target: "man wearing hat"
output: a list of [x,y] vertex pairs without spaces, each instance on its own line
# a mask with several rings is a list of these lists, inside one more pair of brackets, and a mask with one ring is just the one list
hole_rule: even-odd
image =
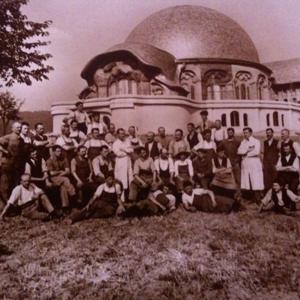
[[78,123],[78,129],[84,133],[85,134],[87,134],[88,125],[90,122],[89,116],[88,115],[84,110],[83,102],[81,101],[75,102],[76,110],[70,113],[68,117],[69,120],[75,119]]
[[198,122],[197,128],[202,134],[205,129],[212,129],[214,126],[214,122],[208,119],[208,112],[205,110],[204,110],[200,112],[200,114],[201,118],[199,124]]
[[184,150],[180,150],[178,154],[176,156],[176,160],[174,164],[174,170],[175,180],[176,186],[178,191],[182,191],[183,187],[183,182],[187,180],[192,180],[194,175],[194,171],[191,159],[189,157],[190,153]]

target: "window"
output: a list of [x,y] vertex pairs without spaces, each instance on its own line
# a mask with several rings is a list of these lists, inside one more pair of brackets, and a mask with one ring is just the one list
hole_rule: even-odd
[[245,84],[241,84],[240,86],[241,92],[241,99],[247,99],[246,91],[246,87]]
[[133,81],[132,80],[128,80],[128,94],[132,94],[133,92]]
[[283,128],[285,126],[284,117],[283,113],[281,116],[281,120],[282,126]]
[[270,124],[270,116],[269,112],[266,116],[266,120],[267,126],[268,127],[272,126]]
[[222,114],[221,117],[221,122],[222,126],[226,127],[227,125],[227,121],[226,114]]
[[230,114],[230,116],[231,126],[235,127],[240,126],[239,115],[240,114],[236,111],[232,111]]
[[248,116],[245,112],[245,114],[243,114],[243,122],[245,127],[249,126],[248,125]]
[[193,84],[191,87],[191,93],[190,91],[191,99],[195,99],[195,88]]
[[279,123],[278,112],[273,112],[273,125],[277,127],[279,126]]

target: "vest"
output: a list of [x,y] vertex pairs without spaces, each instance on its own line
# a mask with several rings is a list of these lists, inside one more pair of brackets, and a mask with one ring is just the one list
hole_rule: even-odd
[[277,140],[273,140],[270,146],[267,140],[265,141],[264,142],[264,157],[263,159],[264,163],[269,163],[275,165],[276,165],[277,161],[278,161],[279,151],[277,145],[278,147],[278,142]]
[[189,144],[191,149],[195,147],[194,146],[198,144],[199,142],[198,136],[196,132],[194,132],[192,136],[192,138],[190,134],[187,135],[187,140]]
[[214,158],[214,163],[216,167],[216,168],[220,169],[218,168],[227,168],[227,159],[225,156],[222,160],[221,166],[218,158],[219,157],[214,157],[213,160]]
[[[50,156],[49,149],[47,147],[43,146],[36,146],[36,147],[38,154],[40,157],[45,159],[45,162]],[[47,136],[43,135],[44,136],[37,135],[33,138],[37,141],[47,141]]]
[[281,160],[282,166],[292,166],[294,162],[294,161],[296,158],[297,157],[295,153],[291,153],[290,157],[288,161],[287,160],[285,156],[281,156]]
[[[284,202],[284,206],[287,207],[290,201],[290,200],[285,189],[283,189],[282,192],[282,201]],[[272,200],[275,206],[275,210],[276,209],[280,207],[279,204],[279,200],[276,193],[273,190],[272,192]]]
[[90,174],[90,167],[88,161],[89,160],[85,158],[81,160],[78,156],[75,157],[76,163],[76,173],[80,179],[84,182],[86,182]]
[[35,165],[30,158],[28,161],[27,161],[31,168],[31,175],[32,177],[41,178],[44,176],[42,169],[42,159],[40,158],[39,157],[36,161]]
[[158,143],[155,141],[153,141],[153,143],[151,151],[149,153],[149,145],[148,141],[145,145],[146,151],[148,156],[149,156],[154,159],[154,158],[159,156],[160,153],[159,152]]

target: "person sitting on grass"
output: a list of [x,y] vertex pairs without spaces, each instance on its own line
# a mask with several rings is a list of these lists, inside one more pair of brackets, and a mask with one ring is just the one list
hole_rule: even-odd
[[272,188],[268,190],[268,191],[264,197],[261,201],[261,205],[259,207],[259,212],[265,211],[268,210],[272,210],[277,213],[280,213],[285,214],[289,211],[287,209],[293,210],[293,206],[291,206],[291,203],[295,203],[300,201],[300,196],[296,195],[290,190],[286,188],[285,187],[285,182],[280,180],[281,179],[275,179]]
[[123,217],[137,217],[150,216],[159,215],[163,214],[168,213],[176,209],[176,200],[175,196],[171,193],[172,187],[166,184],[163,184],[155,190],[156,187],[153,187],[153,191],[150,192],[147,198],[136,203],[126,208],[126,210],[120,215]]
[[222,196],[217,196],[211,191],[206,189],[198,188],[193,188],[193,184],[189,181],[185,181],[183,184],[183,188],[182,201],[184,208],[189,211],[195,211],[197,210],[205,212],[221,212],[228,213],[235,209],[235,201],[230,198]]
[[[21,184],[14,188],[9,199],[0,216],[0,220],[3,220],[5,215],[10,207],[14,206],[18,207],[21,211],[21,215],[28,218],[33,219],[37,219],[45,221],[49,221],[59,216],[58,215],[47,196],[45,194],[42,189],[38,188],[35,184],[31,183],[31,176],[28,174],[23,174],[21,177]],[[46,212],[39,211],[39,208],[43,208]]]
[[93,218],[108,218],[120,213],[124,211],[124,207],[121,199],[122,189],[120,184],[116,182],[113,172],[109,172],[106,177],[105,182],[99,186],[93,196],[85,207],[80,211],[75,213],[70,216],[71,222],[72,224],[79,221],[86,219]]

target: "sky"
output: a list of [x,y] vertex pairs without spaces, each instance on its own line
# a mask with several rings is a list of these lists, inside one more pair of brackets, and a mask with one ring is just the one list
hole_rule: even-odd
[[23,11],[31,20],[36,21],[53,20],[53,24],[49,27],[51,45],[41,48],[41,50],[52,54],[52,58],[47,62],[56,69],[49,74],[49,80],[41,82],[33,82],[32,86],[16,85],[9,89],[16,97],[26,101],[21,110],[48,110],[54,102],[63,101],[76,101],[77,96],[86,85],[85,81],[80,77],[80,73],[87,62],[96,55],[103,52],[112,46],[124,41],[133,28],[151,14],[164,8],[179,5],[199,5],[215,9],[230,17],[242,26],[252,39],[258,51],[261,63],[300,57],[300,37],[299,33],[300,23],[300,0],[294,0],[163,0],[41,0],[30,0],[29,4],[23,7]]

